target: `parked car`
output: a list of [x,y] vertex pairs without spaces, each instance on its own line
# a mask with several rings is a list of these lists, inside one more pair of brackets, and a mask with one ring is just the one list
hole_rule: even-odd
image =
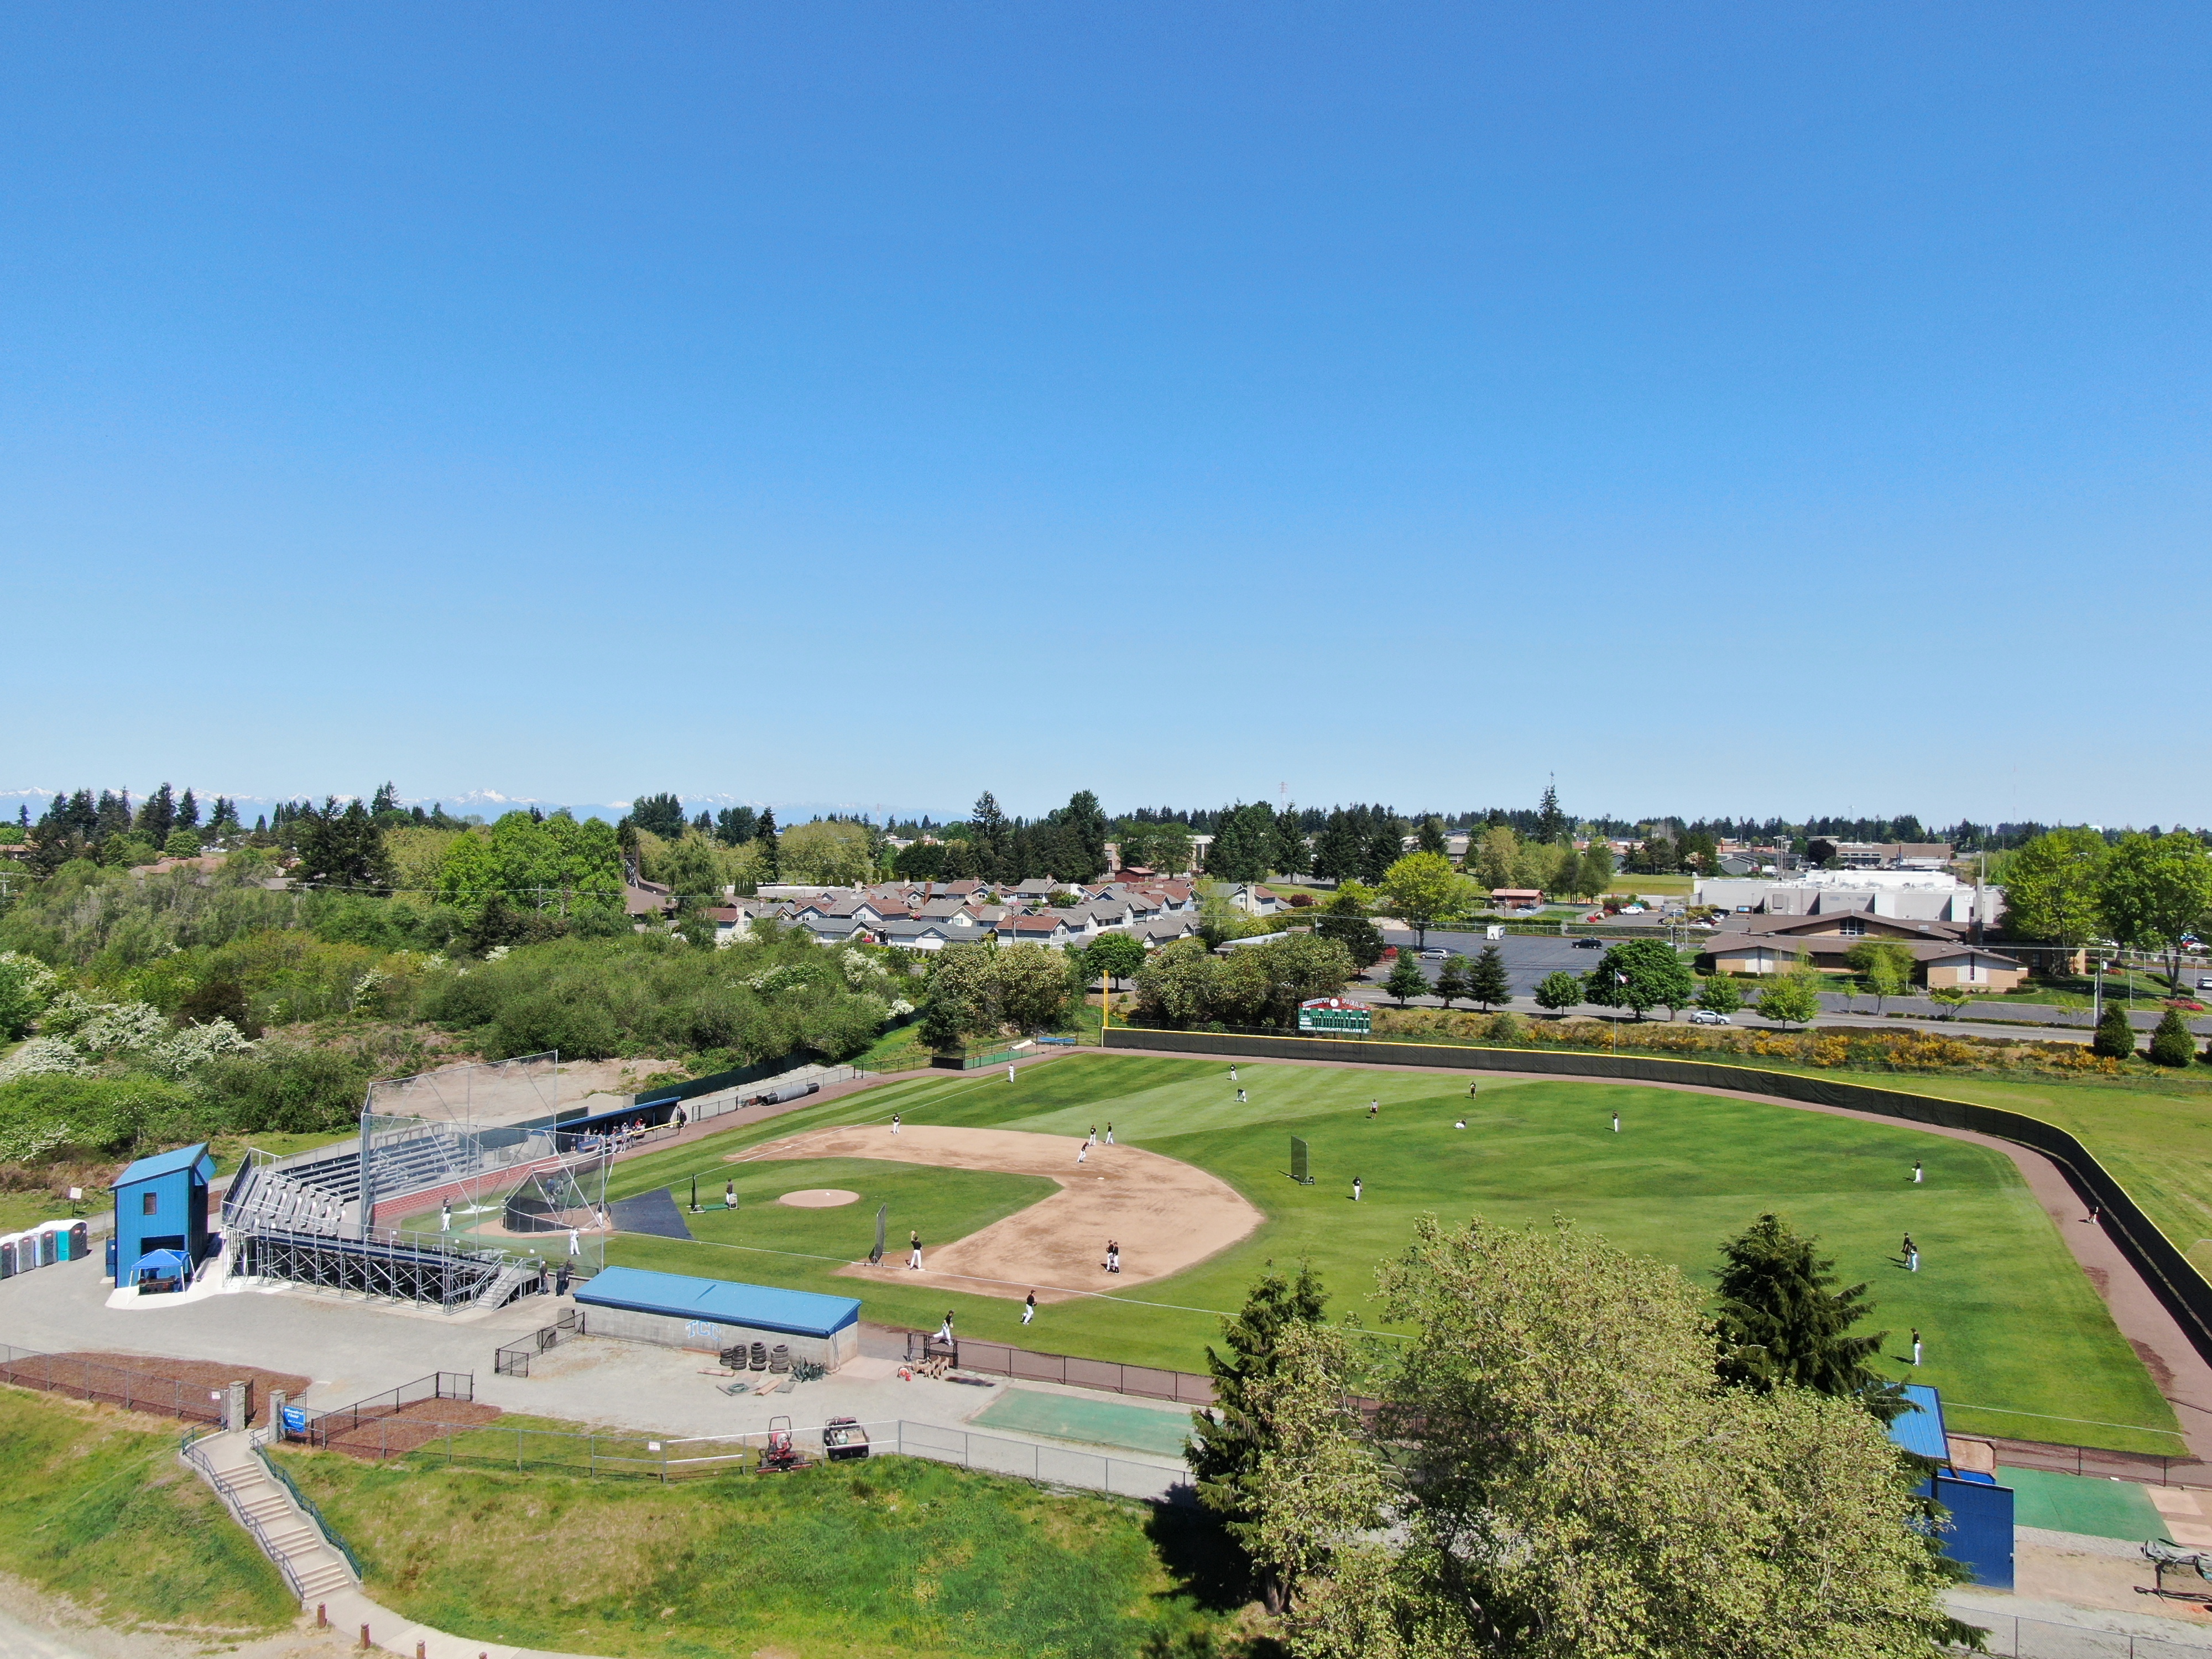
[[1688,1015],[1688,1023],[1699,1025],[1731,1025],[1732,1022],[1728,1015],[1705,1009],[1696,1009]]
[[2200,975],[2196,981],[2196,988],[2201,991],[2212,991],[2212,975]]
[[1573,941],[1573,948],[1581,949],[1604,949],[1607,942],[1601,939],[1591,937],[1579,937]]
[[1449,958],[1452,953],[1449,951],[1439,947],[1430,947],[1422,950],[1419,953],[1420,958],[1424,960],[1444,960]]

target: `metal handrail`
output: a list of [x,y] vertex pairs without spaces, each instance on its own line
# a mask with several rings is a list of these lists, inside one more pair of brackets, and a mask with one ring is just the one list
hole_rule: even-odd
[[264,1465],[319,1528],[325,1540],[344,1558],[357,1582],[366,1582],[366,1571],[362,1560],[339,1532],[328,1522],[312,1498],[307,1495],[286,1470],[269,1456],[264,1445],[256,1444],[253,1449]]
[[179,1444],[179,1455],[198,1469],[217,1492],[234,1518],[247,1530],[264,1555],[276,1565],[295,1597],[304,1604],[307,1595],[286,1553],[276,1547],[260,1522],[246,1510],[234,1487],[215,1468],[211,1460],[199,1449],[198,1442],[220,1431],[210,1431],[210,1434],[196,1435],[188,1431]]

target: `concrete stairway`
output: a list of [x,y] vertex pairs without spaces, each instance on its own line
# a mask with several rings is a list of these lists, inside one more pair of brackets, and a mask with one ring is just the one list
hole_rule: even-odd
[[296,1589],[304,1606],[312,1607],[319,1598],[359,1588],[359,1582],[343,1555],[326,1540],[315,1521],[299,1506],[283,1484],[271,1477],[246,1431],[229,1431],[194,1441],[192,1449],[207,1461],[204,1466],[194,1460],[195,1471],[210,1482]]

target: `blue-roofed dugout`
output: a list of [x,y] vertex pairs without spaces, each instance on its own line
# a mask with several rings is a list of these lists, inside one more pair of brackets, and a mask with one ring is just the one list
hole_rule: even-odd
[[[1901,1449],[1936,1466],[1919,1489],[1922,1495],[1932,1497],[1947,1512],[1942,1553],[1970,1568],[1976,1583],[2010,1590],[2014,1583],[2014,1492],[1996,1483],[1993,1474],[1960,1468],[1946,1431],[1938,1390],[1924,1385],[1907,1384],[1901,1389],[1910,1406],[1888,1425],[1889,1437]],[[1986,1458],[1990,1449],[1983,1443],[1968,1441],[1966,1447],[1979,1447]]]
[[155,1252],[174,1251],[185,1258],[185,1279],[212,1253],[208,1227],[210,1184],[217,1167],[204,1142],[138,1160],[125,1168],[111,1188],[114,1200],[116,1257],[121,1271]]
[[713,1352],[755,1340],[787,1346],[793,1356],[834,1370],[859,1353],[860,1301],[854,1298],[612,1266],[580,1285],[574,1295],[591,1334]]

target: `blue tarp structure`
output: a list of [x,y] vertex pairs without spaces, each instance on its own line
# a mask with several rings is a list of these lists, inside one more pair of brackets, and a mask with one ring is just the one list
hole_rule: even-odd
[[577,1288],[574,1300],[585,1306],[599,1305],[643,1313],[825,1339],[859,1322],[860,1304],[858,1299],[613,1266],[601,1272]]

